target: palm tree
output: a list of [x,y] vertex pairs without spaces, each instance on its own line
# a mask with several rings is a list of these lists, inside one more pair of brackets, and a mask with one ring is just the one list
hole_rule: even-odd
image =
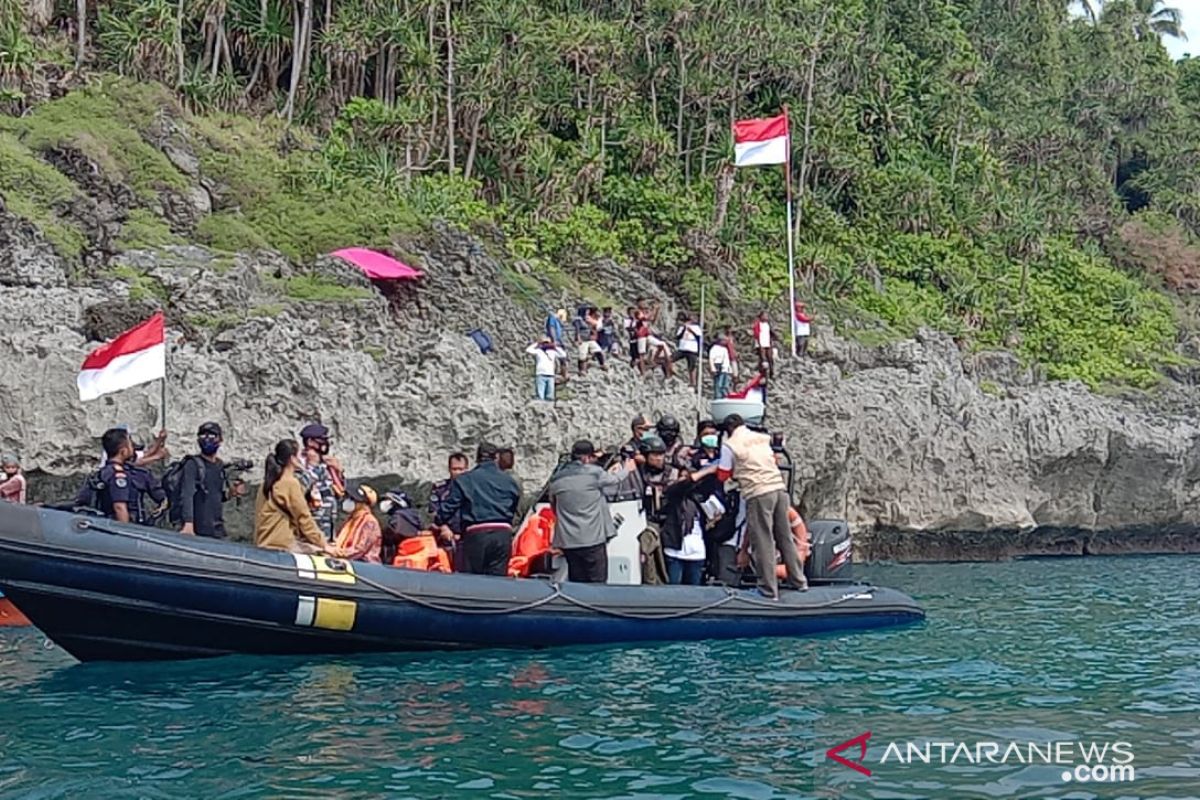
[[[1186,41],[1187,37],[1182,28],[1182,15],[1178,8],[1165,6],[1162,0],[1130,0],[1126,2],[1105,3],[1101,0],[1095,0],[1101,11],[1100,18],[1107,21],[1121,12],[1129,12],[1135,36],[1140,40],[1154,36],[1167,36]],[[1091,4],[1093,0],[1081,0],[1085,12],[1092,20],[1096,18],[1096,7]]]

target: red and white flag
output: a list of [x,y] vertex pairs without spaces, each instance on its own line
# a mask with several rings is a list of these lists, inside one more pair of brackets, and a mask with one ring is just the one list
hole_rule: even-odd
[[93,351],[87,356],[77,377],[77,383],[81,401],[92,400],[104,395],[158,379],[166,379],[165,329],[163,313],[158,312],[148,320],[129,330]]
[[788,161],[790,144],[787,114],[782,114],[776,117],[735,121],[733,130],[736,167],[777,164],[782,164]]

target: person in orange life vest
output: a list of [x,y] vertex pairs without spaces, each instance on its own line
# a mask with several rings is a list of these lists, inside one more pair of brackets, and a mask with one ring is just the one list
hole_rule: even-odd
[[381,563],[382,530],[371,510],[377,500],[377,494],[373,488],[365,484],[354,487],[348,487],[342,505],[343,512],[349,515],[335,539],[333,549],[335,555],[346,559],[371,563]]
[[509,561],[508,570],[509,577],[528,577],[536,567],[540,571],[542,566],[548,566],[545,561],[552,553],[551,543],[557,515],[549,505],[541,509],[524,523],[514,540],[513,547],[513,554]]
[[421,534],[423,525],[420,514],[407,494],[398,488],[384,494],[379,503],[379,509],[385,516],[381,552],[381,562],[391,565],[397,553],[398,546],[403,540]]
[[[394,492],[388,494],[381,503],[381,507],[389,516],[389,531],[400,537],[395,541],[394,556],[389,563],[394,567],[423,571],[452,572],[453,568],[449,553],[438,544],[437,531],[410,525],[408,515],[399,505],[408,503],[407,495],[402,492]],[[397,524],[391,525],[394,520]]]
[[[788,508],[788,517],[793,539],[794,539],[801,566],[805,564],[811,552],[810,538],[806,525],[798,511],[793,507]],[[776,576],[781,580],[787,578],[786,566],[781,563],[776,566]]]

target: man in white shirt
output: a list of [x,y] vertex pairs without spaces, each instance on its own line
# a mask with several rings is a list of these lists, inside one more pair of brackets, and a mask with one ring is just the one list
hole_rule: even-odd
[[714,345],[710,348],[709,355],[710,369],[713,375],[713,399],[718,400],[726,397],[730,389],[732,381],[732,366],[726,338],[724,334],[718,333]]
[[688,366],[690,386],[696,384],[698,365],[702,339],[702,330],[692,315],[680,315],[679,327],[676,333],[677,349],[671,363],[685,360]]
[[752,330],[753,339],[759,356],[759,362],[768,364],[767,372],[768,376],[772,376],[774,363],[772,333],[767,312],[763,310],[754,323]]
[[527,353],[535,357],[535,399],[553,402],[555,398],[555,378],[560,360],[565,360],[566,356],[562,349],[555,345],[549,337],[544,337],[539,342],[531,345],[526,349]]

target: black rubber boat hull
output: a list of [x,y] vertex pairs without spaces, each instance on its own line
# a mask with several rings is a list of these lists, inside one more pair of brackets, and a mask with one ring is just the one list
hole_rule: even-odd
[[0,508],[0,587],[47,636],[81,661],[195,658],[233,654],[333,654],[498,647],[521,648],[637,642],[793,636],[898,625],[922,620],[924,613],[911,598],[894,590],[857,584],[817,587],[805,592],[785,592],[779,602],[766,601],[755,592],[713,587],[600,586],[420,572],[302,556],[195,538],[54,511],[11,506]]

